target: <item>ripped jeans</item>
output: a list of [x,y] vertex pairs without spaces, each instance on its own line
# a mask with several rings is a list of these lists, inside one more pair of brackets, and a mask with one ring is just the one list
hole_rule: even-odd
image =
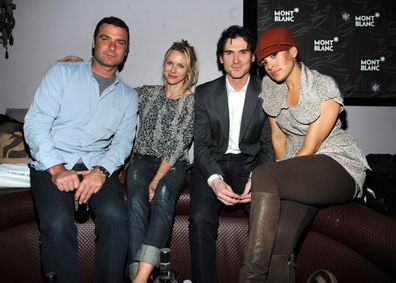
[[132,160],[127,170],[126,181],[128,192],[128,221],[129,237],[128,258],[130,266],[130,271],[133,263],[135,266],[138,261],[143,261],[157,266],[159,263],[159,250],[167,245],[172,229],[174,213],[177,200],[181,190],[185,184],[185,172],[187,167],[187,163],[183,161],[178,161],[164,177],[159,181],[152,203],[148,204],[148,188],[149,184],[155,175],[161,163],[161,159],[153,157],[140,155],[135,155]]

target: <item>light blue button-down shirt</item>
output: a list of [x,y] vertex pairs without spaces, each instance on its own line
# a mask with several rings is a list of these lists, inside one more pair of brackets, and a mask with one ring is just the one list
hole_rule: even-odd
[[92,60],[84,62],[78,62],[56,63],[49,68],[35,94],[33,102],[25,118],[24,134],[32,156],[31,164],[36,170],[43,171],[57,164],[63,163],[67,169],[71,169],[80,158],[88,168],[96,165],[102,166],[112,173],[120,167],[131,152],[132,145],[136,130],[138,100],[136,91],[123,81],[117,71],[115,81],[99,95],[99,85],[93,75],[91,66]]

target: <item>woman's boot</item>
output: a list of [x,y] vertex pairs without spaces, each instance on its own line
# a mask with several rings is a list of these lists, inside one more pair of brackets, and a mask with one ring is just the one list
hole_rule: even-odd
[[274,244],[277,231],[280,211],[280,200],[278,194],[273,194],[261,192],[252,192],[251,211],[249,221],[249,234],[246,252],[241,270],[240,269],[239,283],[264,282],[267,276],[269,265]]

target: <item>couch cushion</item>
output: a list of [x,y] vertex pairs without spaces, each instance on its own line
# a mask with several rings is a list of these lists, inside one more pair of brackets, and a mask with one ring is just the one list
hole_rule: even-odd
[[371,209],[356,202],[332,206],[325,209],[321,209],[316,216],[311,229],[324,235],[346,246],[372,262],[384,271],[396,278],[396,271],[395,267],[396,259],[396,222],[390,218],[380,214]]
[[325,269],[332,272],[340,283],[345,282],[373,283],[374,282],[389,283],[394,282],[389,274],[387,274],[371,261],[363,256],[358,252],[341,243],[336,240],[315,231],[310,231],[305,238],[303,242],[299,253],[297,257],[296,266],[296,282],[305,283],[309,276],[316,270]]
[[[238,278],[239,270],[241,266],[243,258],[244,248],[247,242],[248,217],[220,217],[219,224],[217,244],[217,262],[218,278],[220,283],[234,283],[238,282]],[[189,239],[189,228],[188,215],[176,215],[171,241],[172,259],[171,258],[173,268],[187,278],[191,278],[191,257]]]

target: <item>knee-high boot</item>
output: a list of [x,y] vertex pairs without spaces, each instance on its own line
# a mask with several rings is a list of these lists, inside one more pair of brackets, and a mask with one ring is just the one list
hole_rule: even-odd
[[249,234],[246,252],[241,270],[240,269],[239,283],[243,283],[264,282],[267,276],[269,265],[277,231],[280,211],[280,200],[279,195],[261,192],[252,192],[251,212],[249,222]]

